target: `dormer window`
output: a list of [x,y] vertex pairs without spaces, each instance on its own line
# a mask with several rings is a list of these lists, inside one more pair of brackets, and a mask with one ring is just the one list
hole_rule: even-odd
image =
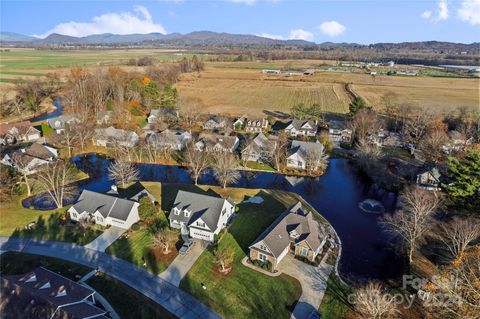
[[54,297],[62,297],[67,295],[66,288],[62,285],[58,290],[56,296]]
[[299,236],[299,234],[294,230],[290,232],[290,237],[291,237],[295,239],[297,239]]
[[176,215],[180,215],[180,210],[179,209],[175,207],[174,210],[174,214]]
[[186,210],[184,210],[184,216],[188,218],[189,216],[190,218],[190,212]]
[[25,281],[27,283],[32,282],[36,282],[37,280],[36,276],[37,275],[33,274]]
[[197,221],[197,226],[202,227],[202,228],[205,227],[205,223],[203,222]]
[[43,285],[39,288],[40,290],[43,289],[51,288],[51,285],[49,281]]

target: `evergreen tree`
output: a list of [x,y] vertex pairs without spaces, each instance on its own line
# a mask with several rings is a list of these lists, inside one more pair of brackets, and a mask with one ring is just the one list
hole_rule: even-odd
[[350,104],[349,109],[351,114],[353,115],[357,113],[360,109],[363,109],[368,107],[365,100],[362,97],[358,96],[354,98],[354,99]]

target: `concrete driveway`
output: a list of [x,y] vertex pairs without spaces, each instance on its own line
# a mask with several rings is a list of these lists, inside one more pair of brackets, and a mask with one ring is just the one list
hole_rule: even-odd
[[302,294],[294,309],[291,318],[294,319],[306,319],[313,310],[318,310],[324,295],[327,285],[328,278],[333,268],[333,266],[327,264],[322,261],[318,267],[314,267],[298,260],[288,254],[281,262],[279,270],[299,280],[302,287]]
[[204,251],[208,245],[204,241],[196,239],[194,239],[194,244],[189,251],[185,255],[179,254],[172,262],[167,269],[158,275],[161,278],[165,280],[178,288],[180,282],[191,268],[196,261]]
[[127,230],[112,226],[106,230],[99,236],[94,240],[88,244],[83,247],[103,252],[104,252],[108,246],[109,246],[123,234],[123,233]]

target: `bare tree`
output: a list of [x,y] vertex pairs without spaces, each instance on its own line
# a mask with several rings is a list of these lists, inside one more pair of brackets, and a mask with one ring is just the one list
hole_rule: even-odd
[[139,180],[139,170],[132,164],[128,162],[120,160],[116,160],[115,162],[110,164],[108,168],[108,174],[110,179],[115,181],[121,183],[122,187],[125,187],[129,183]]
[[72,157],[72,151],[76,145],[78,141],[78,132],[75,128],[75,125],[71,124],[65,123],[64,129],[62,133],[53,135],[52,139],[54,143],[59,145],[62,147],[66,148],[66,149],[68,153],[68,157]]
[[378,117],[377,113],[373,110],[369,109],[360,109],[355,115],[352,120],[350,124],[352,131],[352,135],[358,140],[365,140],[369,136],[374,136],[383,128],[383,124]]
[[424,107],[420,107],[404,106],[402,114],[404,114],[402,120],[402,129],[404,137],[408,143],[417,144],[419,143],[427,132],[432,121],[433,117],[432,113],[429,109]]
[[438,162],[442,158],[444,154],[442,150],[442,146],[446,144],[447,136],[445,132],[441,130],[433,130],[425,135],[423,139],[420,142],[419,147],[425,156],[427,160],[430,160],[434,162]]
[[154,235],[152,239],[153,245],[155,247],[161,247],[164,254],[168,254],[170,251],[170,247],[174,245],[178,239],[178,234],[172,231],[167,228],[162,228],[156,233]]
[[32,182],[29,177],[28,170],[28,164],[29,164],[22,155],[18,153],[14,153],[12,156],[12,163],[17,172],[21,174],[20,182],[16,183],[19,184],[25,184],[25,185],[27,189],[27,195],[30,196],[31,194]]
[[414,187],[410,187],[402,193],[401,201],[403,205],[402,209],[393,214],[386,215],[382,221],[385,228],[395,235],[400,237],[403,245],[407,252],[409,262],[412,263],[413,259],[413,254],[415,250],[424,238],[424,237],[433,225],[433,216],[440,205],[440,198],[436,193],[418,189]]
[[480,220],[477,218],[471,217],[464,219],[457,217],[455,217],[451,222],[442,224],[440,227],[441,231],[440,238],[450,253],[453,258],[461,258],[468,246],[476,240],[480,238]]
[[215,257],[215,264],[216,264],[220,266],[220,272],[224,272],[228,271],[231,267],[234,259],[234,253],[231,248],[227,247],[227,248],[220,250],[216,250],[214,255]]
[[76,134],[75,135],[75,139],[78,143],[80,145],[81,151],[84,151],[85,147],[86,147],[89,140],[93,137],[94,131],[94,127],[89,119],[85,117],[82,117],[79,124],[74,125],[72,129],[75,130]]
[[307,151],[306,154],[306,169],[308,173],[323,173],[326,169],[328,165],[328,160],[329,156],[326,153],[324,148],[320,149],[312,149]]
[[376,282],[371,282],[366,285],[355,292],[353,302],[355,311],[359,314],[360,318],[369,319],[380,319],[395,318],[399,313],[396,305],[396,301],[394,297],[382,292],[383,288],[381,284]]
[[42,190],[48,193],[58,208],[62,208],[64,200],[68,199],[73,193],[74,188],[71,184],[75,181],[75,172],[74,168],[71,164],[58,161],[56,163],[48,165],[47,167],[36,175],[36,181]]
[[356,144],[357,156],[358,162],[361,167],[367,171],[370,171],[377,166],[379,160],[382,155],[382,151],[380,147],[374,143],[370,143],[366,138],[362,139],[359,139]]
[[280,172],[282,169],[281,165],[284,163],[287,157],[288,153],[288,147],[289,141],[285,133],[281,132],[279,135],[277,142],[276,148],[274,150],[273,155],[273,159],[276,170]]
[[223,188],[226,188],[227,184],[236,182],[240,178],[240,174],[237,169],[239,162],[235,155],[230,153],[226,153],[216,157],[214,163],[214,174],[217,180],[219,181]]
[[184,156],[186,161],[188,165],[188,170],[193,177],[196,185],[198,184],[198,178],[203,174],[206,169],[210,165],[210,161],[211,155],[207,150],[199,150],[195,145],[193,141],[190,141],[187,145],[184,151]]
[[177,101],[177,107],[179,111],[181,124],[186,129],[192,129],[198,121],[200,115],[199,111],[201,108],[201,104],[199,100],[190,98],[180,97]]

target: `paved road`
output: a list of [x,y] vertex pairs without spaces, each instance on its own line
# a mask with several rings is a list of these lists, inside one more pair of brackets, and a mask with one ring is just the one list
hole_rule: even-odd
[[117,227],[112,226],[107,229],[94,240],[88,244],[83,247],[96,250],[103,252],[104,252],[108,246],[109,246],[123,234],[126,230],[118,227]]
[[189,294],[185,292],[157,276],[139,268],[134,265],[123,260],[99,251],[68,243],[51,241],[41,241],[21,238],[9,237],[0,237],[0,251],[14,251],[54,257],[95,268],[104,273],[119,280],[150,298],[180,318],[193,319],[219,319],[221,316]]
[[173,285],[177,287],[179,286],[181,280],[182,280],[193,265],[206,248],[206,244],[200,240],[194,240],[195,244],[194,245],[187,254],[183,255],[180,254],[176,257],[165,271],[159,274],[159,277],[167,281]]
[[301,283],[302,289],[302,294],[292,314],[291,319],[306,319],[313,310],[318,310],[324,295],[327,285],[328,278],[333,268],[331,265],[329,265],[322,261],[318,267],[311,266],[296,259],[290,255],[285,256],[280,265],[280,270],[284,273],[296,278]]

